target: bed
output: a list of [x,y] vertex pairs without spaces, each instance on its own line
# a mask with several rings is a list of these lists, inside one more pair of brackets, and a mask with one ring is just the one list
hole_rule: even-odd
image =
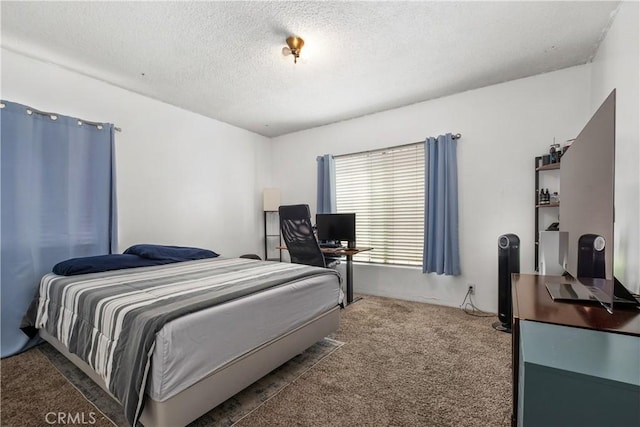
[[[33,320],[40,336],[81,369],[124,407],[126,419],[132,424],[139,421],[145,426],[176,426],[188,424],[337,329],[341,302],[340,278],[334,270],[283,263],[257,261],[248,259],[217,258],[67,277],[50,274],[43,277],[37,298],[37,312]],[[142,320],[132,320],[134,310]]]

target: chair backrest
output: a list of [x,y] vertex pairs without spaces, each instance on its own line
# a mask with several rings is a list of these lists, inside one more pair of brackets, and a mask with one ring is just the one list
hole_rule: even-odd
[[324,258],[314,234],[310,216],[309,205],[287,205],[279,207],[280,224],[283,238],[288,250],[292,262],[295,263],[321,267],[326,267]]

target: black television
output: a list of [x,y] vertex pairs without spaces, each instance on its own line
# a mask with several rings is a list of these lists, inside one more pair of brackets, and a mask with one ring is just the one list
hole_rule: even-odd
[[338,213],[336,214],[316,214],[316,220],[317,234],[318,240],[325,241],[348,241],[349,248],[355,246],[356,236],[356,217],[355,213]]
[[[561,263],[568,274],[572,276],[589,289],[601,304],[611,312],[614,302],[638,304],[636,300],[614,276],[614,210],[616,91],[613,90],[576,138],[561,158],[560,179],[560,251]],[[585,238],[589,240],[597,237],[598,245],[593,244],[593,251],[604,251],[604,269],[595,273],[596,269],[579,268],[580,259],[586,248],[582,247]],[[585,272],[591,272],[585,277]]]
[[605,279],[613,280],[614,191],[615,161],[615,107],[616,95],[614,90],[598,109],[561,158],[560,179],[560,231],[566,232],[566,261],[565,270],[574,277],[578,278],[578,243],[581,236],[588,234],[598,235],[604,237]]

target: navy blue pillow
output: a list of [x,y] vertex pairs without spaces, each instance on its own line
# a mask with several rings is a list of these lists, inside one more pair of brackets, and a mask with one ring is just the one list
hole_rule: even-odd
[[188,247],[170,246],[146,244],[140,244],[129,247],[123,254],[132,254],[140,256],[144,258],[155,260],[169,260],[177,262],[184,261],[196,260],[219,257],[219,255],[212,251],[204,249]]
[[103,255],[87,257],[75,258],[60,262],[53,267],[52,272],[59,275],[69,276],[107,271],[167,264],[173,262],[169,260],[154,260],[143,258],[136,255],[113,254],[109,255]]

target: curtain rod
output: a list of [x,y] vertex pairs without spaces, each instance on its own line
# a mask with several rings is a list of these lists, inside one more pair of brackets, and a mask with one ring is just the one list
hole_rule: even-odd
[[[378,152],[395,149],[408,147],[415,145],[422,144],[426,141],[420,141],[418,142],[411,143],[382,148],[378,149],[368,150],[358,152],[339,155],[335,155],[334,158],[337,158],[364,154]],[[459,139],[463,136],[459,133],[455,133],[457,134],[452,135],[452,139]]]
[[[452,135],[452,139],[459,139],[463,136],[459,133],[457,133]],[[421,143],[425,141],[421,141],[416,143]]]
[[[27,114],[37,113],[37,114],[49,116],[53,119],[57,118],[61,114],[39,110],[32,107],[27,107]],[[89,121],[87,120],[77,119],[80,123],[84,123],[92,125],[97,127],[99,126],[103,126],[103,123]],[[114,125],[114,130],[118,132],[122,132],[122,129]],[[0,108],[4,108],[4,103],[0,103]]]

